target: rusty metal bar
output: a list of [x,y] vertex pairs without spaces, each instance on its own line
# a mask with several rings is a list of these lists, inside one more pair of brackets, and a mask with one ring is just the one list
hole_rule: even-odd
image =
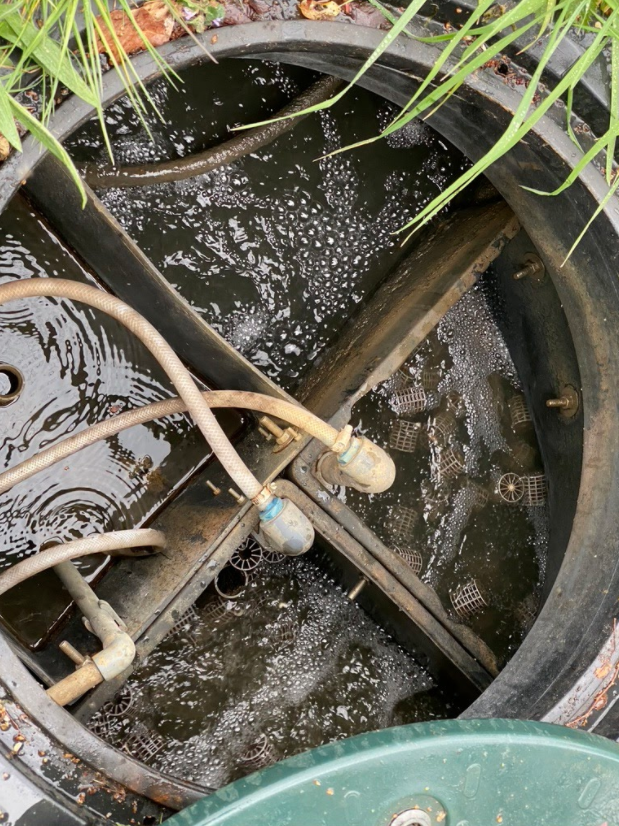
[[519,222],[504,201],[457,212],[443,222],[425,238],[382,284],[357,317],[350,319],[339,340],[336,353],[328,351],[302,385],[298,396],[308,408],[324,418],[330,417],[343,405],[353,405],[369,390],[389,377],[427,336],[445,314],[473,285],[519,229]]
[[424,583],[403,560],[400,555],[389,549],[363,521],[347,506],[336,497],[329,494],[310,471],[322,449],[312,442],[291,465],[290,474],[295,484],[341,526],[400,582],[448,632],[453,638],[469,652],[493,678],[499,674],[499,667],[495,656],[485,642],[468,626],[454,622],[450,619],[434,589]]
[[360,574],[387,596],[410,620],[415,630],[415,644],[430,660],[435,674],[460,681],[460,690],[464,689],[463,682],[470,693],[479,694],[491,683],[491,676],[435,618],[388,570],[354,539],[330,516],[295,485],[291,482],[279,479],[273,485],[279,496],[284,496],[294,502],[310,519],[318,535],[353,564]]

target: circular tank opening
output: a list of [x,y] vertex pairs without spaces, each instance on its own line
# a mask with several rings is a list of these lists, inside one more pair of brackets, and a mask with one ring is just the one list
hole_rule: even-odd
[[[551,248],[553,243],[559,251],[563,245],[559,229],[548,220],[542,233],[535,235],[532,214],[519,200],[522,196],[505,185],[505,172],[498,172],[494,182],[508,198],[525,230],[507,245],[504,252],[489,267],[486,275],[484,300],[489,311],[502,319],[502,333],[511,356],[517,364],[521,384],[526,398],[502,394],[504,405],[500,411],[518,436],[521,428],[531,428],[534,422],[544,467],[532,467],[533,473],[500,468],[506,472],[497,476],[495,486],[476,488],[481,474],[473,474],[466,485],[462,483],[467,457],[453,441],[454,429],[460,427],[458,391],[452,387],[443,393],[444,409],[433,407],[433,394],[437,394],[446,369],[441,363],[446,357],[439,357],[434,364],[420,356],[406,367],[404,378],[413,377],[425,394],[422,401],[418,392],[412,400],[403,395],[406,388],[393,388],[389,391],[397,397],[394,426],[385,429],[385,443],[392,441],[393,449],[405,455],[415,455],[420,429],[430,454],[438,447],[437,453],[432,460],[436,466],[438,476],[462,492],[461,499],[471,503],[470,510],[489,507],[485,496],[505,500],[505,512],[510,514],[509,506],[526,499],[530,509],[545,506],[548,495],[548,546],[546,560],[545,579],[538,593],[539,602],[524,616],[523,627],[530,628],[542,602],[548,599],[561,568],[570,537],[573,516],[576,510],[581,468],[583,410],[595,411],[600,401],[596,394],[596,381],[590,370],[580,378],[579,365],[588,363],[582,353],[592,342],[579,340],[575,345],[570,332],[576,322],[578,304],[581,312],[599,317],[599,307],[583,307],[577,286],[569,282],[569,268],[559,273]],[[299,387],[300,370],[291,365],[303,363],[315,342],[305,340],[303,328],[292,336],[278,341],[277,328],[269,317],[261,321],[249,301],[225,314],[220,308],[207,307],[211,322],[221,315],[221,332],[239,349],[246,348],[246,355],[255,357],[254,364],[260,365],[260,358],[265,358],[266,369],[279,379],[283,373],[291,388]],[[150,222],[151,230],[155,224],[153,216],[159,211],[165,215],[172,205],[179,209],[160,233],[152,232],[150,255],[159,255],[169,269],[167,276],[182,290],[173,275],[184,268],[186,278],[197,281],[201,269],[191,260],[171,256],[168,241],[177,231],[194,238],[199,230],[196,218],[205,215],[186,208],[187,204],[177,197],[174,204],[169,194],[158,194],[151,200],[138,193],[130,195],[130,207],[122,194],[112,191],[105,202],[112,212],[116,209],[119,220],[131,225],[133,236],[139,235]],[[502,681],[501,674],[487,693],[488,701],[484,694],[473,709],[486,706],[494,713],[511,714],[509,689],[501,688],[517,673],[521,674],[530,694],[534,694],[538,687],[533,677],[527,645],[528,639],[508,666],[509,680]],[[452,583],[445,593],[462,620],[473,615],[472,605],[483,612],[488,596],[474,578]],[[398,542],[393,541],[393,547],[403,547],[418,566],[417,547],[404,532],[412,520],[401,519],[402,510],[398,511],[399,503],[390,504],[391,532],[398,532]],[[583,386],[583,396],[577,415],[569,422],[560,409],[545,406],[548,399],[561,398],[561,389],[569,385],[579,390]],[[253,255],[252,267],[258,270],[262,262],[249,243],[245,228],[238,222],[226,224],[225,231],[246,254]],[[336,196],[331,199],[336,212],[347,206],[346,199],[349,195],[345,173],[340,166],[330,177],[335,179]],[[418,530],[417,525],[425,521],[426,505],[441,509],[441,489],[426,489],[422,515],[412,521],[411,531]],[[232,181],[228,194],[232,201],[238,196],[236,207],[245,213],[248,209],[246,182],[241,179],[238,184]],[[530,263],[534,254],[544,262],[547,272],[544,278],[515,277]],[[569,687],[561,672],[565,664],[557,652],[551,652],[549,667],[553,672],[549,679]],[[291,256],[303,262],[305,251],[313,242],[311,231],[317,226],[311,218],[307,224],[308,245],[298,245],[291,250]],[[338,318],[334,316],[331,328],[325,326],[323,333],[325,348],[323,354],[331,351],[326,345],[332,343],[334,333],[339,333]],[[260,353],[262,340],[259,336],[272,333],[274,342],[271,360]],[[364,611],[375,596],[367,585],[358,590],[360,606]],[[281,645],[294,641],[297,630],[287,627],[276,630]],[[151,476],[152,469],[143,465],[136,458],[132,479],[143,479]],[[173,136],[168,136],[179,152],[186,152],[181,142],[183,127],[175,123]],[[520,452],[525,470],[536,444],[525,445]],[[321,559],[320,570],[335,577],[327,552]],[[405,432],[401,426],[407,415],[414,424],[420,424],[419,417],[423,418],[422,427]],[[147,762],[161,752],[157,741],[157,749],[144,747],[141,752]],[[350,245],[339,254],[354,259],[359,253],[357,247]],[[261,754],[270,751],[262,739],[247,743],[247,753],[252,754],[252,744],[261,743]],[[277,188],[281,183],[276,174],[271,182],[267,175],[261,186]],[[223,319],[236,312],[236,327],[225,328]],[[357,403],[367,416],[371,413],[371,402],[366,399]],[[256,202],[256,223],[264,218],[263,205]],[[154,731],[140,733],[142,745],[147,742],[147,736],[154,740]],[[380,397],[375,401],[382,415],[388,406]],[[325,309],[331,296],[326,291],[326,285],[321,283]],[[130,154],[137,151],[128,138],[123,150]],[[600,629],[589,650],[598,650],[601,633]],[[581,544],[583,528],[579,522],[576,532],[576,541]],[[482,558],[479,563],[482,574],[487,572],[489,562]],[[545,147],[534,146],[527,151],[534,155],[537,150],[542,157]],[[188,84],[188,95],[197,94],[198,84]],[[340,589],[348,574],[339,571],[337,575]],[[483,192],[477,194],[476,206],[483,205],[485,196]],[[569,558],[570,565],[587,564],[581,559]],[[447,137],[455,140],[454,128],[444,130]],[[543,610],[551,618],[555,606],[551,605]],[[240,573],[231,567],[227,567],[224,575]],[[536,639],[530,650],[535,651],[542,641]],[[220,255],[224,260],[228,250],[220,246]],[[283,280],[281,290],[291,290],[290,285]],[[123,112],[124,103],[119,103],[115,114]],[[367,240],[367,233],[361,224],[360,235]],[[285,211],[279,211],[280,221],[286,221]],[[354,503],[358,498],[355,493],[346,503]],[[382,608],[378,613],[385,618],[389,612]],[[447,154],[456,157],[455,149],[448,148]],[[204,197],[205,202],[214,195],[209,190]],[[377,283],[369,285],[368,295],[376,288]],[[362,303],[368,299],[365,295],[353,303]],[[377,506],[378,519],[386,516]],[[438,180],[445,170],[440,168],[439,159]],[[402,508],[410,507],[410,502],[401,502]],[[301,294],[301,302],[307,303],[307,296]],[[195,253],[196,244],[186,246]],[[359,511],[358,516],[365,518],[368,514]],[[499,532],[503,529],[508,539],[508,530],[499,526]],[[239,560],[245,560],[244,553],[239,553]],[[191,622],[190,617],[184,625],[185,630]],[[558,688],[554,693],[557,698],[561,696]],[[540,708],[540,716],[549,710]],[[541,470],[545,470],[546,480],[542,478]],[[207,599],[201,608],[211,604]],[[356,584],[351,582],[350,594]],[[304,179],[297,169],[299,180]],[[606,298],[597,296],[602,303]],[[402,201],[401,192],[396,199]],[[158,147],[163,155],[165,148]],[[218,611],[219,622],[223,615]],[[200,260],[199,249],[196,261]],[[529,410],[533,411],[533,422]]]
[[10,365],[4,364],[0,364],[0,406],[6,406],[18,399],[22,391],[24,382],[21,372],[16,368]]

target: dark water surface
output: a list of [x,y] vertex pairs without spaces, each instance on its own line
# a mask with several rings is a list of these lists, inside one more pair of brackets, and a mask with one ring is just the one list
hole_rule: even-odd
[[[293,390],[318,354],[332,341],[344,322],[404,253],[394,232],[461,172],[464,157],[422,124],[415,124],[388,140],[318,161],[327,153],[377,133],[397,111],[373,94],[357,88],[330,110],[312,116],[269,146],[234,164],[188,181],[133,189],[112,189],[98,193],[106,206],[195,309],[258,367],[288,390]],[[315,75],[301,69],[254,61],[230,60],[215,66],[206,64],[187,71],[178,93],[161,81],[153,85],[153,95],[166,122],[149,121],[155,137],[154,146],[134,114],[122,101],[111,108],[107,120],[118,163],[138,163],[185,156],[231,136],[227,128],[270,116],[308,85]],[[105,156],[95,123],[73,138],[69,147],[76,160]]]

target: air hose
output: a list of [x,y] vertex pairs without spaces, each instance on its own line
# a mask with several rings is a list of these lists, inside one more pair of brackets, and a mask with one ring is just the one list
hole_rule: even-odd
[[77,282],[61,279],[42,279],[36,278],[17,281],[0,285],[0,306],[11,301],[32,297],[53,296],[81,302],[93,307],[114,318],[134,333],[157,360],[174,385],[196,423],[227,472],[245,496],[253,501],[261,512],[273,499],[271,492],[258,481],[234,449],[189,372],[169,345],[149,322],[123,302],[97,288]]
[[135,529],[98,534],[51,547],[27,558],[0,574],[0,595],[33,576],[62,563],[92,554],[110,554],[118,550],[144,546],[150,546],[160,549],[165,546],[165,537],[161,532],[151,529]]
[[98,167],[94,164],[87,164],[81,172],[87,184],[94,188],[137,187],[160,183],[180,181],[206,173],[223,166],[231,164],[269,144],[291,129],[308,115],[293,117],[303,110],[327,100],[345,84],[342,80],[327,76],[314,83],[275,115],[272,122],[250,130],[208,150],[180,159],[145,165],[121,167]]
[[[85,303],[113,317],[137,336],[157,360],[178,391],[180,398],[154,404],[95,426],[72,437],[1,475],[2,491],[95,441],[152,418],[188,410],[225,470],[242,492],[259,509],[262,535],[273,550],[294,556],[306,552],[313,544],[314,532],[310,522],[291,501],[282,501],[255,477],[233,447],[211,410],[215,406],[245,406],[289,420],[324,442],[330,449],[336,465],[331,472],[336,484],[349,484],[367,493],[379,493],[391,486],[395,475],[395,466],[390,456],[382,449],[364,437],[354,437],[349,425],[339,432],[299,406],[257,394],[231,391],[203,394],[176,354],[154,327],[139,314],[123,302],[97,288],[74,281],[38,278],[21,280],[0,285],[0,305],[23,298],[54,296]],[[214,397],[220,404],[211,404]]]
[[[0,474],[0,493],[5,492],[15,485],[92,444],[115,435],[131,427],[175,414],[186,412],[187,406],[182,399],[172,398],[131,410],[94,425],[67,438]],[[248,409],[275,416],[300,428],[336,452],[340,446],[343,452],[350,440],[350,435],[347,440],[337,430],[304,408],[287,401],[256,393],[241,391],[208,391],[202,394],[204,401],[211,409],[231,407]]]

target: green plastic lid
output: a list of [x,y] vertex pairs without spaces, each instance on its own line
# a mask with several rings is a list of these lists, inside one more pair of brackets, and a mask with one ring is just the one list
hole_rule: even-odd
[[411,725],[362,735],[298,755],[229,785],[166,821],[169,826],[438,826],[619,826],[619,745],[602,737],[547,724],[507,720],[450,721]]

